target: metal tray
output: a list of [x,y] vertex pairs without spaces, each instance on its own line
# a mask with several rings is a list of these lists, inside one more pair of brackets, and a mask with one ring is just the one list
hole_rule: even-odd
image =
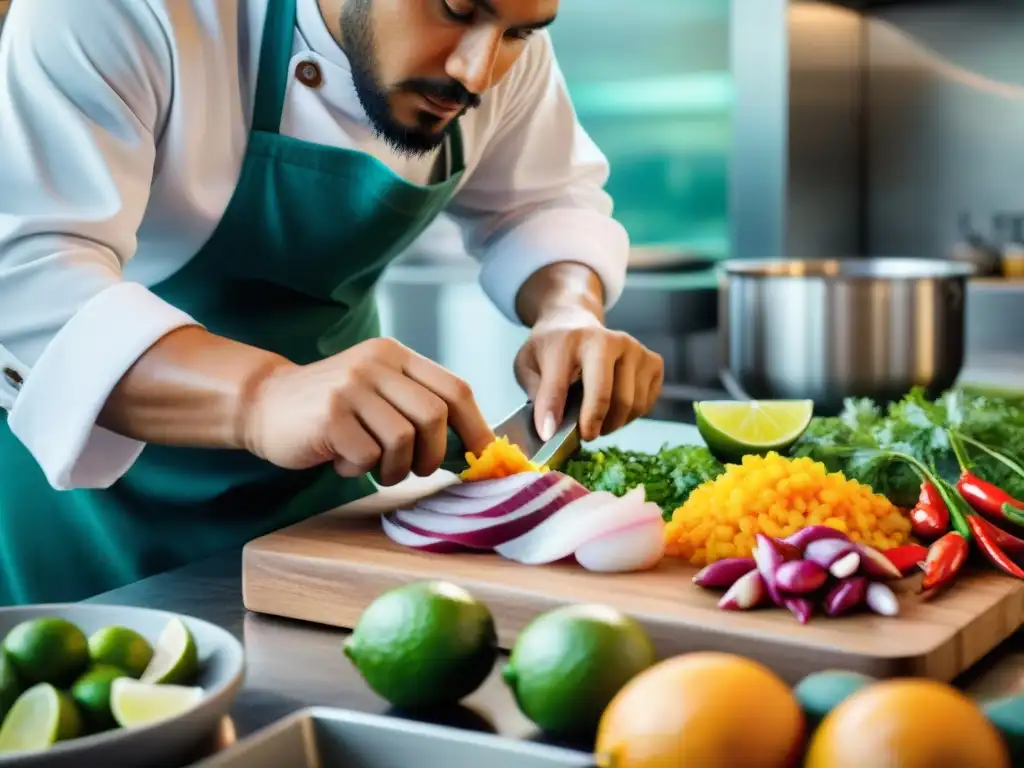
[[596,768],[593,759],[578,752],[540,744],[414,721],[337,709],[316,707],[302,710],[266,728],[211,758],[195,764],[194,768],[578,768]]

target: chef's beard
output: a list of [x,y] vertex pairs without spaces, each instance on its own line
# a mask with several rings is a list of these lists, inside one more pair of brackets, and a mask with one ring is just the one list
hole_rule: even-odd
[[427,154],[441,145],[459,117],[469,109],[479,106],[480,99],[453,80],[444,81],[417,79],[404,81],[397,87],[403,91],[434,96],[464,105],[462,111],[441,129],[437,129],[442,119],[424,110],[418,115],[419,125],[415,127],[405,126],[393,116],[387,90],[377,75],[376,46],[370,19],[371,0],[347,0],[343,8],[340,22],[346,54],[350,62],[355,89],[359,100],[376,134],[384,140],[397,152],[414,156]]

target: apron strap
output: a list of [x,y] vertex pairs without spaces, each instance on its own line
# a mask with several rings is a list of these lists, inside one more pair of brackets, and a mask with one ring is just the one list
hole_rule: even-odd
[[279,130],[289,75],[289,69],[296,18],[296,0],[268,0],[266,18],[264,23],[257,78],[252,130],[277,134]]

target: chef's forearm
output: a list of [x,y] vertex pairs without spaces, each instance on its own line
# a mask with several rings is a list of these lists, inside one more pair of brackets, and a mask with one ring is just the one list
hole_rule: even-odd
[[537,271],[523,284],[516,297],[516,311],[525,325],[531,327],[541,320],[563,312],[582,311],[591,314],[603,323],[604,317],[604,294],[601,280],[592,269],[580,263],[570,262],[560,262],[545,267]]
[[130,438],[149,443],[181,446],[238,449],[243,448],[242,430],[245,414],[261,383],[271,371],[290,362],[281,356],[216,335],[196,326],[187,326],[168,334],[155,344],[129,369],[112,392],[98,420],[99,425]]

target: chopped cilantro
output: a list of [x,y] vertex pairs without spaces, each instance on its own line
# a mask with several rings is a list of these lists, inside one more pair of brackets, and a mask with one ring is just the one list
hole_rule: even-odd
[[[1024,464],[1024,395],[989,394],[970,390],[951,390],[932,402],[919,389],[913,390],[900,401],[883,408],[869,399],[849,399],[843,412],[837,417],[815,417],[790,453],[794,456],[808,456],[873,488],[900,506],[912,506],[918,496],[920,480],[908,465],[879,455],[877,450],[896,451],[912,455],[951,481],[957,479],[958,467],[945,430],[950,426]],[[660,506],[666,519],[684,502],[694,488],[720,475],[725,469],[703,446],[664,446],[655,453],[628,452],[613,448],[590,451],[583,448],[562,469],[592,491],[605,490],[620,496],[640,483],[645,485],[647,498]],[[980,451],[971,451],[974,472],[1019,499],[1024,499],[1024,478]]]

